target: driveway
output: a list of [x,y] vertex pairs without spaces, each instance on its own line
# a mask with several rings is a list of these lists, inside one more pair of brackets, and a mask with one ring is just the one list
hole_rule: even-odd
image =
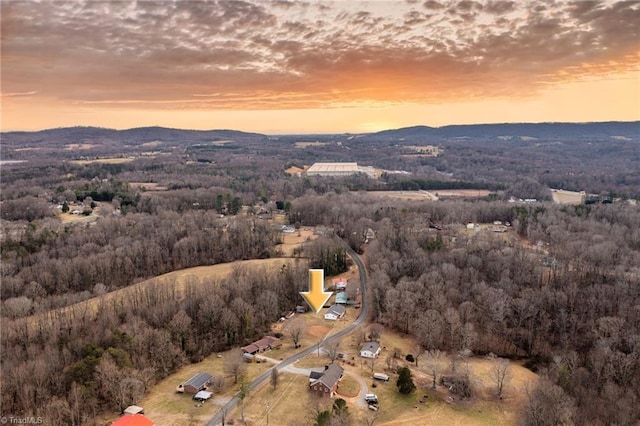
[[345,369],[345,373],[358,382],[360,388],[359,392],[356,396],[351,398],[346,398],[357,406],[364,409],[368,409],[368,405],[364,399],[365,394],[368,393],[368,388],[367,381],[358,374],[351,371],[346,371]]

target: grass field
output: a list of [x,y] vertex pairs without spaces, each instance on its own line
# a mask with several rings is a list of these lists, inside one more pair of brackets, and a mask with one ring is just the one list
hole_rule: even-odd
[[492,191],[484,190],[479,190],[461,189],[459,190],[443,190],[427,191],[423,190],[411,191],[367,191],[365,194],[369,196],[384,198],[388,198],[406,200],[437,200],[441,198],[477,198],[484,197],[490,194]]
[[94,164],[94,163],[99,164],[121,164],[131,162],[134,160],[134,157],[112,157],[108,158],[100,158],[89,160],[74,160],[70,162],[81,165]]
[[554,202],[560,204],[583,204],[586,196],[585,192],[579,192],[562,190],[558,190],[552,189],[552,197]]

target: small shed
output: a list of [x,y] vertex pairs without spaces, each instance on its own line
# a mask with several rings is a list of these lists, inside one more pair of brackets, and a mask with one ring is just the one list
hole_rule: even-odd
[[195,394],[200,391],[206,389],[207,385],[209,385],[213,377],[210,373],[200,372],[195,375],[185,382],[179,385],[176,389],[177,392]]
[[136,414],[144,414],[144,410],[143,407],[141,407],[134,405],[130,405],[132,406],[128,406],[123,412],[123,414],[133,415]]

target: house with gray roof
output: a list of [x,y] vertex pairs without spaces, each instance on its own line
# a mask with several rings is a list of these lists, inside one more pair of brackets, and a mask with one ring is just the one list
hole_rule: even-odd
[[360,356],[364,358],[376,358],[380,353],[381,349],[379,343],[375,342],[366,342],[360,351]]
[[338,304],[333,304],[327,311],[324,315],[324,319],[329,320],[336,320],[343,317],[345,315],[346,311],[346,310],[345,306]]
[[176,391],[180,393],[186,393],[195,394],[202,390],[205,390],[210,383],[213,377],[210,373],[201,372],[196,374],[188,380],[184,382],[177,386]]

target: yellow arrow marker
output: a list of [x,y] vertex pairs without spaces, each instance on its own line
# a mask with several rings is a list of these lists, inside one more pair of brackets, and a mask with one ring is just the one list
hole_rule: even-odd
[[309,284],[310,291],[306,292],[300,292],[314,312],[318,313],[331,296],[333,292],[324,292],[324,269],[309,269],[309,275],[310,279]]

